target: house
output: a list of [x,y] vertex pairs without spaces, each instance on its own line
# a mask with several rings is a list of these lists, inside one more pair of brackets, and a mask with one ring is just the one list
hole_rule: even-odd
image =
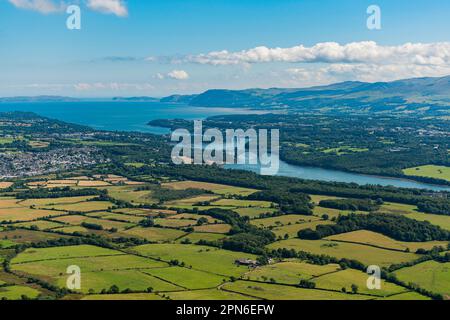
[[259,265],[257,261],[245,258],[242,258],[235,260],[235,262],[238,265],[253,267],[255,267]]

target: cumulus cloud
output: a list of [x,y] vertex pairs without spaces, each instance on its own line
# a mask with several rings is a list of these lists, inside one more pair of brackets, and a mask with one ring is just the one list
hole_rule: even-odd
[[270,48],[263,46],[236,52],[230,52],[226,50],[210,52],[205,54],[187,56],[183,61],[201,64],[220,65],[254,64],[259,63],[279,62],[298,63],[363,63],[376,64],[397,63],[423,65],[446,65],[450,63],[450,42],[426,43],[408,43],[396,46],[383,46],[371,41],[364,41],[349,43],[344,45],[334,42],[319,43],[310,47],[300,45],[288,48]]
[[422,77],[429,77],[444,76],[450,74],[450,65],[425,65],[403,64],[384,64],[386,65],[357,63],[355,64],[332,64],[321,66],[307,66],[296,68],[290,68],[278,74],[278,77],[285,79],[287,85],[312,85],[336,82],[350,80],[357,80],[367,82],[390,81],[407,78]]
[[[46,14],[64,11],[68,4],[64,1],[60,0],[7,0],[16,7],[20,9],[31,10]],[[87,7],[94,11],[96,11],[107,14],[113,14],[120,17],[124,17],[128,16],[128,9],[126,3],[122,0],[86,0]],[[76,3],[80,3],[77,0]]]
[[62,1],[56,2],[52,0],[7,0],[16,7],[22,9],[35,11],[46,14],[57,12],[64,10],[65,5]]
[[128,16],[128,10],[126,5],[124,1],[120,0],[87,0],[87,6],[93,10],[109,14],[114,14],[120,17],[124,17]]
[[182,70],[174,70],[170,72],[167,75],[168,78],[179,80],[184,80],[189,79],[189,75],[186,71]]

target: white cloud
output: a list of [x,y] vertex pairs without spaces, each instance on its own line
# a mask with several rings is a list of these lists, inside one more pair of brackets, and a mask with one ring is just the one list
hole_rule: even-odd
[[192,55],[185,58],[183,62],[190,62],[202,64],[219,65],[226,65],[249,64],[276,62],[303,63],[365,63],[376,64],[397,63],[421,65],[446,65],[450,64],[450,42],[426,43],[408,43],[396,46],[383,46],[371,41],[364,41],[349,43],[344,45],[334,42],[318,43],[311,47],[306,47],[302,45],[288,48],[270,48],[263,46],[237,52],[230,52],[226,50],[197,55]]
[[307,65],[303,67],[295,68],[289,68],[277,76],[285,80],[286,84],[294,86],[312,85],[351,80],[355,80],[367,82],[390,81],[401,79],[419,77],[431,77],[444,76],[450,74],[450,65],[425,65],[403,64],[384,64],[386,65],[357,63],[355,64],[331,64],[323,66],[315,66]]
[[167,78],[168,77],[172,79],[180,80],[184,80],[189,79],[189,75],[186,71],[182,70],[173,70],[167,74]]
[[91,9],[95,11],[98,11],[103,13],[114,14],[120,17],[124,17],[128,16],[128,10],[126,5],[124,1],[120,0],[87,0],[87,6]]
[[[46,14],[64,11],[67,6],[67,2],[60,0],[7,0],[16,7],[20,9],[33,10],[42,13]],[[124,17],[128,16],[128,9],[126,3],[122,0],[86,0],[87,7],[94,11],[96,11],[107,14],[113,14],[120,17]],[[80,3],[76,0],[75,3]]]
[[7,0],[16,7],[22,9],[31,10],[46,14],[57,12],[59,12],[63,10],[65,6],[63,2],[59,0],[59,3],[56,3],[52,0]]

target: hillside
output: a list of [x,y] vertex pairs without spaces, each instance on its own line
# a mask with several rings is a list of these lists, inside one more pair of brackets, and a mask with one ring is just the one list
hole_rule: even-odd
[[[450,102],[450,76],[438,78],[420,78],[401,80],[390,82],[382,82],[370,83],[350,81],[323,86],[297,89],[285,89],[281,88],[234,90],[223,90],[219,89],[209,90],[199,95],[183,96],[176,96],[178,101],[188,102],[191,106],[212,107],[243,107],[266,108],[288,108],[300,111],[307,110],[324,110],[332,107],[334,112],[389,112],[393,111],[404,112],[430,113],[445,116]],[[169,96],[161,101],[174,101]]]

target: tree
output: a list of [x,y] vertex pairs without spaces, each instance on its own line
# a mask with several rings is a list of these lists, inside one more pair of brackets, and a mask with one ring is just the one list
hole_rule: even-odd
[[352,292],[353,294],[357,294],[359,289],[357,285],[356,284],[352,284],[351,287]]

